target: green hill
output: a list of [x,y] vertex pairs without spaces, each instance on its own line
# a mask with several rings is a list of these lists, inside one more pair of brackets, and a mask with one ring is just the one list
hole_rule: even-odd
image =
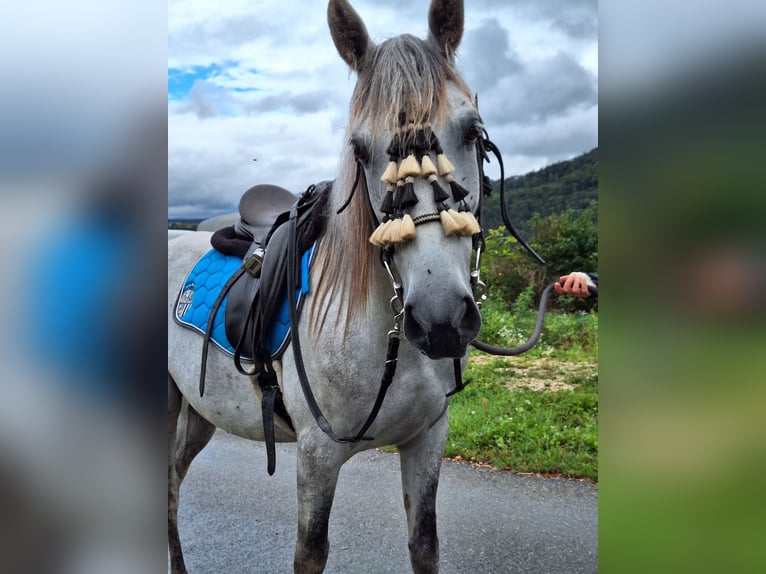
[[[559,214],[569,209],[577,211],[587,208],[598,199],[598,146],[591,151],[570,160],[559,162],[524,175],[511,176],[505,180],[507,206],[513,223],[522,235],[529,234],[531,221],[535,213],[543,217],[553,214]],[[492,195],[485,198],[483,228],[492,229],[503,225],[500,212],[499,197],[500,180],[494,182]]]

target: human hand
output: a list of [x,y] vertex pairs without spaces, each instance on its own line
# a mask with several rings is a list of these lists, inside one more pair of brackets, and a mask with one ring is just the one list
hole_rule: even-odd
[[580,297],[589,297],[590,295],[588,288],[592,283],[587,274],[580,272],[574,272],[560,277],[561,283],[554,283],[554,290],[558,293],[564,293]]

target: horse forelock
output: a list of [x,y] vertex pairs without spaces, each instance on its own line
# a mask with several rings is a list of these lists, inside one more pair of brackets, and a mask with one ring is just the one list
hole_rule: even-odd
[[365,125],[374,134],[380,130],[392,131],[399,127],[402,116],[413,122],[429,121],[433,123],[443,120],[447,105],[447,84],[452,83],[470,97],[466,84],[452,64],[439,49],[430,42],[405,34],[387,40],[378,45],[367,58],[361,71],[352,97],[349,124],[351,132]]
[[[402,35],[382,42],[368,56],[361,71],[352,97],[346,141],[360,128],[368,129],[372,138],[379,132],[393,132],[399,125],[402,112],[409,120],[438,122],[443,120],[448,106],[447,87],[450,82],[470,98],[469,89],[449,60],[432,44],[410,35]],[[377,260],[376,249],[367,241],[373,230],[363,177],[347,209],[339,216],[334,212],[352,191],[356,173],[356,164],[350,146],[342,155],[338,176],[333,187],[330,203],[331,220],[317,251],[317,288],[310,312],[310,321],[314,329],[321,330],[326,323],[333,301],[342,301],[346,317],[333,317],[333,325],[343,324],[345,333],[352,319],[367,309],[371,281]]]

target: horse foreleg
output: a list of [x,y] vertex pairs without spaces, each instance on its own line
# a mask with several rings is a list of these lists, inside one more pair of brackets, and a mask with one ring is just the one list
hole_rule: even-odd
[[441,461],[448,430],[448,418],[446,413],[427,430],[405,444],[399,445],[403,493],[408,525],[408,544],[413,572],[417,574],[433,574],[439,571],[439,546],[436,522],[436,499]]
[[180,485],[193,459],[209,441],[216,428],[203,418],[186,403],[172,378],[168,375],[168,541],[172,574],[187,574],[178,530],[177,517]]
[[341,463],[333,462],[334,456],[313,445],[300,444],[298,450],[298,531],[294,562],[294,573],[299,574],[317,574],[323,572],[329,553],[328,528],[330,514]]

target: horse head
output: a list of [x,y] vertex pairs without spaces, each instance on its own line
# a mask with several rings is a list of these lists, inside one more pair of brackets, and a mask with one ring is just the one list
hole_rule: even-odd
[[429,36],[424,40],[406,34],[375,44],[370,38],[363,21],[346,0],[331,0],[328,7],[328,22],[337,51],[358,76],[351,103],[348,139],[356,164],[364,171],[366,216],[374,225],[368,241],[381,249],[402,281],[403,333],[410,343],[431,358],[462,357],[480,329],[481,319],[470,284],[471,239],[481,231],[474,215],[479,208],[482,184],[477,145],[483,134],[481,119],[466,84],[454,67],[454,55],[463,33],[463,0],[432,0],[429,12]]

